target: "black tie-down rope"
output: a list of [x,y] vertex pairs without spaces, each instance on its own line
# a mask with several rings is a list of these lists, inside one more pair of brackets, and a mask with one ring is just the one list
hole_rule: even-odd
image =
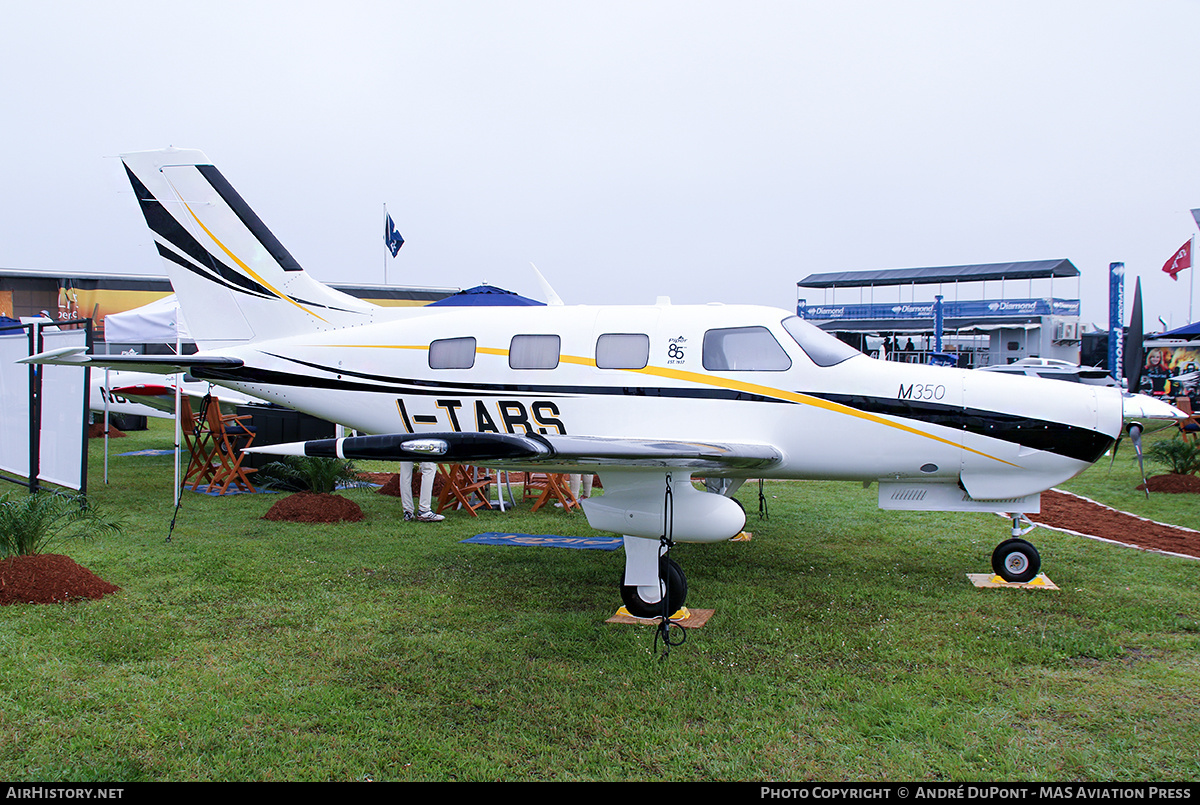
[[[196,419],[193,428],[193,445],[198,444],[202,425],[206,420],[207,411],[211,400],[211,388],[206,394],[202,401],[199,415]],[[183,497],[182,492],[187,480],[187,474],[185,469],[183,480],[181,480],[176,502],[165,542],[171,543],[173,532],[181,505]],[[189,454],[189,465],[191,456]]]
[[[669,565],[660,558],[659,565],[660,585],[663,591],[660,620],[655,636],[655,651],[658,651],[658,643],[661,638],[664,648],[660,659],[665,660],[669,655],[671,646],[683,645],[687,638],[686,631],[681,625],[673,623],[670,618],[673,613],[670,597]],[[664,532],[660,540],[660,557],[668,554],[673,544],[673,493],[671,483],[671,475],[667,473],[666,478],[664,505]],[[673,637],[671,631],[672,627],[678,630],[678,635]]]
[[759,490],[758,495],[759,515],[760,519],[769,519],[769,516],[767,502],[764,491],[764,479],[759,479]]

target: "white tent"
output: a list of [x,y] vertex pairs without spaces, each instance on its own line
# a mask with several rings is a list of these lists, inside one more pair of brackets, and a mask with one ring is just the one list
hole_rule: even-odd
[[107,343],[132,344],[159,343],[175,344],[179,341],[190,341],[191,337],[178,305],[176,296],[172,294],[149,304],[123,312],[108,314],[104,319],[104,338]]

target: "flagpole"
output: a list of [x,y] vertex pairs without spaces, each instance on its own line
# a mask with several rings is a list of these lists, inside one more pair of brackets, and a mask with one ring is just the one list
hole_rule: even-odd
[[[1189,309],[1188,324],[1194,323],[1192,303],[1193,301],[1194,281],[1196,268],[1193,261],[1193,265],[1190,270],[1189,285]],[[1191,245],[1190,254],[1194,256],[1195,252],[1194,246],[1195,244],[1195,235],[1193,234],[1191,241]]]
[[[388,285],[387,276],[387,266],[388,248],[385,236],[385,249],[383,267],[384,285]],[[385,216],[385,223],[388,215],[387,210],[386,203],[384,204]]]

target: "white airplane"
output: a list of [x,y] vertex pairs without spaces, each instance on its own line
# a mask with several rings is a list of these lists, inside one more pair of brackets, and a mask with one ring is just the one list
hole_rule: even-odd
[[[1013,535],[993,552],[993,568],[1007,580],[1030,581],[1040,569],[1037,549],[1021,538],[1023,514],[1039,510],[1039,493],[1074,476],[1105,454],[1122,430],[1128,400],[1138,415],[1172,419],[1182,413],[1153,399],[1124,396],[1118,389],[871,359],[785,310],[755,306],[699,305],[390,308],[376,306],[328,288],[308,275],[202,153],[175,149],[123,155],[126,170],[200,350],[191,356],[88,356],[75,347],[33,357],[33,362],[179,371],[371,434],[264,448],[264,452],[472,464],[518,470],[600,473],[605,494],[582,502],[592,527],[624,536],[626,559],[620,594],[631,615],[664,618],[684,605],[687,580],[667,552],[673,542],[720,542],[738,535],[745,523],[744,511],[729,495],[747,478],[844,480],[878,484],[879,506],[888,509],[1007,512],[1013,516]],[[731,479],[726,496],[696,490],[692,477]]]

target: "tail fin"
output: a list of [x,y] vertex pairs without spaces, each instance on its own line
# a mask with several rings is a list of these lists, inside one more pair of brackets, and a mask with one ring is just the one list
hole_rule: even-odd
[[328,287],[309,276],[218,171],[200,151],[169,149],[121,155],[124,166],[195,340],[202,349],[363,324],[371,321],[376,306]]

